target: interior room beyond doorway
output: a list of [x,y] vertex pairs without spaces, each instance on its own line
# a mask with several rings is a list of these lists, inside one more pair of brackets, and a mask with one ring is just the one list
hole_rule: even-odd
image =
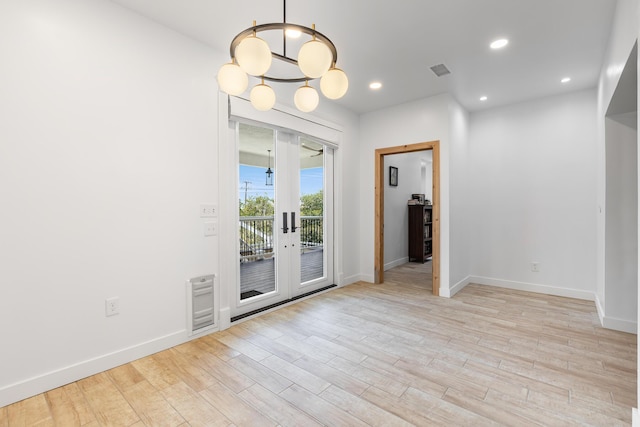
[[[375,242],[374,277],[375,283],[383,283],[385,269],[402,264],[403,259],[408,260],[408,200],[413,198],[414,194],[426,201],[428,193],[430,200],[428,235],[432,258],[431,281],[433,295],[439,295],[439,271],[440,267],[439,246],[440,239],[439,220],[439,141],[428,142],[380,149],[376,150],[375,165],[376,177],[375,198]],[[429,182],[426,178],[429,160],[431,160],[431,193],[425,189]],[[401,185],[404,175],[406,180],[405,185]],[[393,155],[404,155],[394,159]],[[386,251],[390,253],[389,257],[385,257]],[[391,165],[395,161],[398,166]],[[426,155],[427,150],[432,156]],[[389,245],[385,242],[389,238]]]
[[[433,198],[432,188],[433,184],[433,159],[431,150],[388,155],[384,159],[384,173],[389,174],[390,168],[394,168],[398,173],[396,185],[391,185],[389,178],[385,179],[384,206],[385,221],[384,226],[385,237],[384,248],[384,272],[411,261],[418,262],[431,262],[431,256],[412,258],[409,250],[410,244],[422,243],[416,241],[421,236],[413,235],[409,229],[411,225],[409,219],[413,208],[409,208],[409,199],[413,203],[420,198],[427,205],[431,205]],[[431,237],[426,235],[424,237],[430,245]],[[430,234],[428,228],[425,234]]]

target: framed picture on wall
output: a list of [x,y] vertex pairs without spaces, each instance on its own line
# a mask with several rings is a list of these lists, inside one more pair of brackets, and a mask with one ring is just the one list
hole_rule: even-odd
[[398,186],[398,168],[396,167],[390,166],[389,169],[389,185],[392,186]]

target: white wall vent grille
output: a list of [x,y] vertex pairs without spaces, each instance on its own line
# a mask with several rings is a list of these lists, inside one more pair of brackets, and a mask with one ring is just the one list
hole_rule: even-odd
[[218,316],[215,280],[215,275],[207,275],[190,279],[187,285],[188,319],[188,326],[190,334],[192,335],[209,330],[217,326],[216,320]]

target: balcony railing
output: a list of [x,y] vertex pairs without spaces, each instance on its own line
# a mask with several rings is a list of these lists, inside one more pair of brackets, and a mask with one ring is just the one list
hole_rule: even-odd
[[[240,217],[239,229],[240,233],[240,256],[242,262],[254,261],[260,259],[270,258],[273,254],[273,232],[274,216],[258,216],[246,217]],[[323,244],[323,216],[302,216],[300,226],[296,232],[300,232],[300,237],[301,251],[303,252],[312,248],[322,248]]]

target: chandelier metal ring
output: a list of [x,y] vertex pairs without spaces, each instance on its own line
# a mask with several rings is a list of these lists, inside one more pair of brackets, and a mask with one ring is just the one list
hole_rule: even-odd
[[[342,98],[348,90],[349,82],[346,73],[336,66],[338,57],[335,45],[328,37],[316,30],[315,23],[310,27],[286,22],[286,0],[283,0],[283,21],[279,23],[268,23],[257,25],[255,19],[251,26],[237,34],[232,40],[229,48],[231,60],[220,68],[217,77],[220,90],[232,96],[240,96],[247,90],[250,75],[261,80],[250,89],[249,98],[253,107],[260,111],[267,111],[274,107],[276,100],[275,90],[264,81],[280,83],[304,83],[295,90],[293,101],[298,110],[307,113],[314,111],[319,103],[319,91],[308,83],[319,78],[319,89],[327,99],[334,100]],[[257,34],[275,30],[275,39],[282,38],[282,50],[277,54],[271,44]],[[287,43],[289,38],[296,38],[303,33],[310,36],[310,40],[293,43],[298,53],[292,57],[287,55]],[[274,58],[298,68],[297,72],[277,67],[271,70],[272,75],[268,75]],[[274,37],[268,37],[273,43]]]
[[[313,36],[327,45],[331,52],[333,58],[332,63],[337,64],[337,49],[331,40],[323,34],[316,30],[305,26],[283,22],[284,23],[270,23],[253,26],[246,29],[235,36],[230,45],[230,54],[231,58],[235,58],[235,50],[242,40],[249,36],[259,32],[268,31],[279,30],[283,31],[283,38],[285,31],[289,29],[298,31]],[[276,82],[305,82],[313,79],[305,76],[298,78],[281,78],[264,75],[260,76],[266,80]],[[292,64],[299,65],[296,59],[286,56],[286,40],[284,40],[284,50],[282,55],[271,51],[273,57]]]

